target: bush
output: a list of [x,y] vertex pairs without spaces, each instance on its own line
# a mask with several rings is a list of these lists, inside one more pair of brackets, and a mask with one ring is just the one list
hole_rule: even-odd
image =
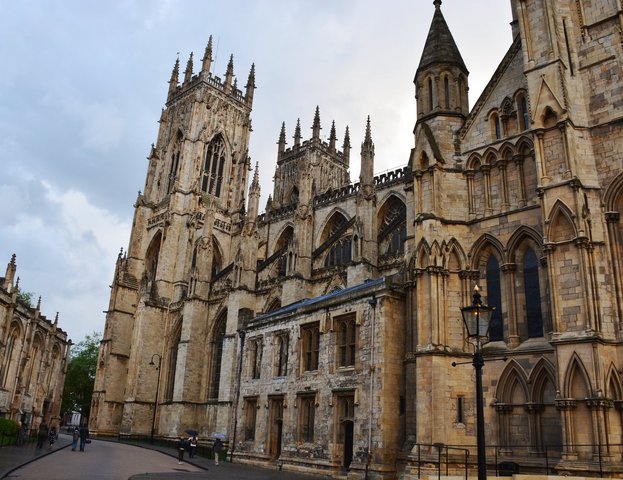
[[16,421],[4,418],[0,418],[0,436],[6,436],[11,437],[16,436],[19,430],[19,425]]

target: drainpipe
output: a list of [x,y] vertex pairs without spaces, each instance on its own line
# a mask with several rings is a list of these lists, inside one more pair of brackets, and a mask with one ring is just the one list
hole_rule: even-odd
[[245,330],[238,330],[240,341],[240,350],[239,357],[237,378],[236,383],[236,393],[234,405],[234,412],[233,429],[232,442],[230,452],[230,463],[233,463],[233,457],[235,449],[236,441],[237,425],[238,409],[240,394],[241,375],[243,358],[243,354],[245,338]]
[[367,448],[367,455],[365,471],[365,479],[368,480],[368,471],[371,459],[372,431],[373,402],[375,370],[375,329],[376,309],[377,301],[374,295],[368,302],[368,303],[372,310],[371,329],[371,341],[370,348],[371,350],[369,372],[370,370],[369,389],[369,412]]

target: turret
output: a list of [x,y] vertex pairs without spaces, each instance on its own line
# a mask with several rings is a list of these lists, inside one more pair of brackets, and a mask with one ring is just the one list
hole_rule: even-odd
[[253,102],[254,91],[256,87],[255,82],[255,66],[256,65],[252,64],[249,74],[246,86],[245,87],[246,91],[245,92],[245,100],[247,104],[251,105]]
[[234,75],[233,54],[230,57],[227,67],[227,70],[225,76],[225,85],[224,85],[226,93],[230,93],[232,88],[232,84]]
[[184,76],[184,84],[186,84],[190,82],[192,78],[193,70],[193,54],[191,51],[187,64]]
[[15,277],[16,267],[16,255],[12,253],[11,259],[7,265],[5,276],[4,278],[3,289],[9,293],[13,290],[13,281]]
[[210,35],[202,60],[202,68],[201,73],[207,75],[209,74],[212,62],[213,61],[212,56],[212,35]]
[[176,60],[171,76],[169,83],[168,98],[169,101],[175,92],[177,88],[178,84],[179,76],[179,56]]
[[285,122],[282,123],[281,131],[279,136],[278,145],[278,157],[281,157],[285,150],[286,141]]
[[371,136],[371,130],[370,117],[368,116],[367,120],[365,138],[361,146],[361,158],[360,181],[361,186],[374,186],[374,145]]
[[319,108],[317,105],[316,109],[312,128],[312,139],[319,139],[320,137],[320,129],[321,131],[320,121]]
[[467,77],[469,73],[441,11],[441,0],[434,0],[435,10],[421,58],[414,80],[416,91],[418,117],[435,113],[456,115],[458,113],[466,116],[468,112],[467,89],[468,91]]

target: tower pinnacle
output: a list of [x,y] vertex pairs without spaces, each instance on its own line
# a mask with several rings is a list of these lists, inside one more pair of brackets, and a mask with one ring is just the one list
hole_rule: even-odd
[[317,105],[315,112],[315,114],[312,129],[312,138],[315,139],[319,139],[320,137],[320,129],[321,131],[320,120],[319,108]]
[[212,56],[212,35],[210,35],[204,54],[202,61],[202,73],[208,74],[210,70],[212,61],[213,61]]
[[188,60],[185,72],[184,79],[184,83],[188,83],[192,79],[193,69],[193,52],[191,52]]

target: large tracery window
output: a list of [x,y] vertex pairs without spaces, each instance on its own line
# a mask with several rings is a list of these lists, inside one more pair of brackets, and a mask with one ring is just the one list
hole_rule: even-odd
[[379,240],[382,249],[380,253],[383,255],[402,255],[404,252],[404,245],[406,238],[406,208],[403,202],[397,201],[393,201],[385,211],[382,217],[381,223],[381,227],[379,235]]
[[350,233],[344,231],[347,221],[342,215],[336,215],[333,219],[329,227],[329,231],[327,237],[329,239],[339,235],[339,231],[343,234],[340,238],[333,242],[329,248],[324,263],[325,267],[331,267],[345,265],[351,261],[352,239]]
[[210,142],[206,154],[202,176],[201,191],[212,194],[216,196],[220,196],[223,178],[223,174],[225,163],[225,144],[220,134]]

